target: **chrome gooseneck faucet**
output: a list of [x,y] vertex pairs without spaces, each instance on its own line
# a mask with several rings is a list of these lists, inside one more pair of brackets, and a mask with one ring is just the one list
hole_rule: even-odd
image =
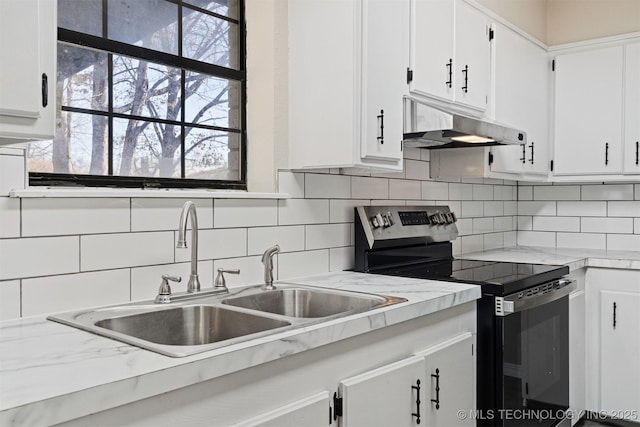
[[264,273],[264,283],[262,286],[262,290],[275,290],[276,288],[273,284],[273,256],[280,251],[280,247],[276,244],[265,251],[262,257],[262,262],[265,268]]
[[186,238],[187,226],[187,221],[190,216],[191,222],[191,272],[186,291],[191,293],[200,291],[200,283],[197,270],[197,262],[198,258],[197,254],[198,250],[198,227],[196,209],[195,204],[191,201],[187,201],[183,206],[179,222],[178,239],[176,247],[179,248],[187,248]]

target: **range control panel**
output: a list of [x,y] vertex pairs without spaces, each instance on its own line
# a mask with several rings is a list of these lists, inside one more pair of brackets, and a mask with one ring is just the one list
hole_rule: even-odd
[[448,206],[362,206],[356,208],[356,221],[359,221],[372,248],[375,240],[382,240],[424,237],[427,242],[438,242],[454,240],[459,234],[456,226],[457,218]]

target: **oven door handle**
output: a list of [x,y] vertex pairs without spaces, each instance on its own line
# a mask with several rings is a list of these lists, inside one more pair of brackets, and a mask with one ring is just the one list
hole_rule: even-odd
[[[562,279],[552,283],[555,286],[553,290],[528,296],[523,296],[519,293],[503,297],[495,297],[495,315],[502,317],[533,308],[552,302],[569,295],[577,286],[575,280]],[[546,285],[542,285],[537,288],[544,288]]]

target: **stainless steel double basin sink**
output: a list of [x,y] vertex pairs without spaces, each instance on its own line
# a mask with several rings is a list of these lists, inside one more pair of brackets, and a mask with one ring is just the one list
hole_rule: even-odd
[[406,301],[406,299],[375,294],[341,291],[290,284],[279,284],[275,290],[263,290],[258,286],[235,289],[221,295],[203,295],[195,294],[190,298],[167,304],[156,304],[152,301],[57,314],[47,317],[51,320],[117,340],[172,357],[182,357],[246,341],[300,327],[379,308]]

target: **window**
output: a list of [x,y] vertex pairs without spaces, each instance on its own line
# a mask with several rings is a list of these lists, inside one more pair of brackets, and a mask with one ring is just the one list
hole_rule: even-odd
[[246,189],[245,119],[244,0],[58,0],[57,100],[59,108],[55,140],[32,143],[27,151],[31,185],[75,185],[135,187],[196,187]]

